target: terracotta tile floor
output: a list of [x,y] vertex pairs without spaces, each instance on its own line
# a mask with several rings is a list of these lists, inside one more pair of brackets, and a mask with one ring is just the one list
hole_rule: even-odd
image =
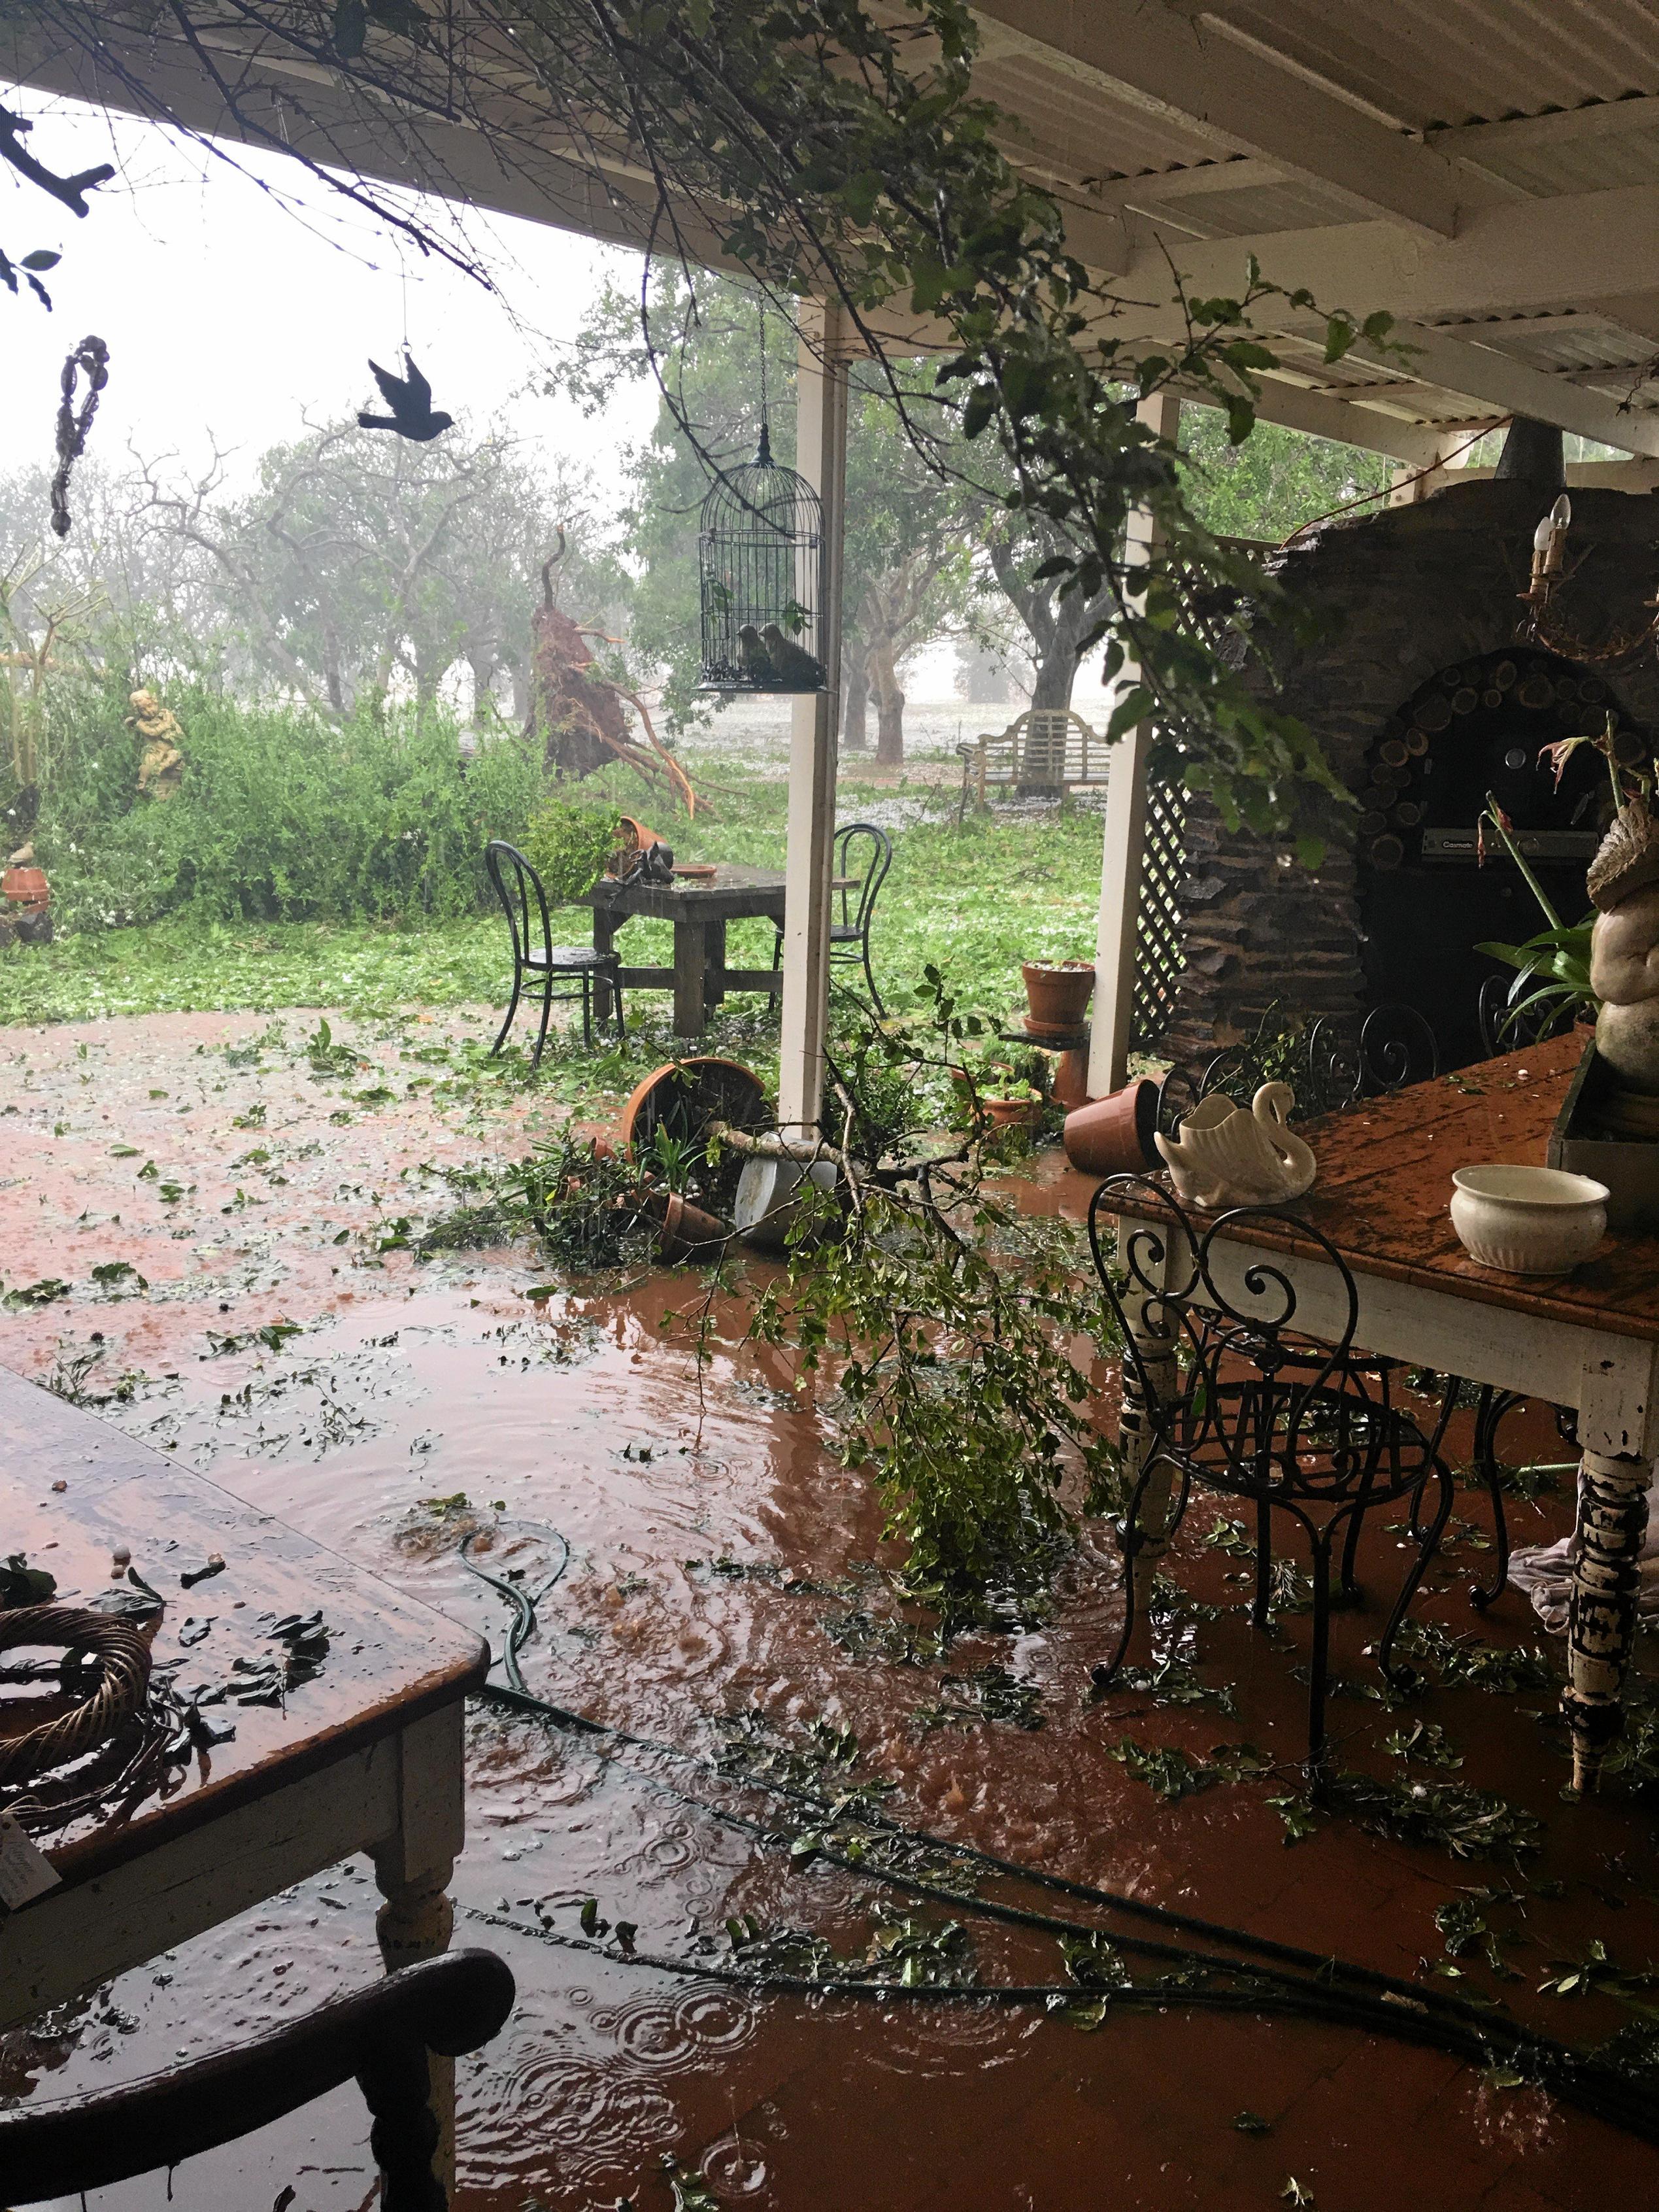
[[[1473,1958],[1464,1984],[1575,2043],[1601,2041],[1632,2015],[1611,1998],[1539,1995],[1544,1966],[1600,1939],[1628,1970],[1659,1957],[1652,1807],[1624,1794],[1571,1806],[1552,1692],[1434,1688],[1400,1715],[1345,1697],[1331,1711],[1356,1769],[1494,1791],[1542,1822],[1541,1849],[1518,1862],[1462,1860],[1331,1820],[1291,1848],[1275,1808],[1301,1745],[1305,1619],[1263,1640],[1244,1619],[1243,1563],[1202,1540],[1217,1510],[1195,1506],[1172,1571],[1191,1597],[1224,1609],[1172,1628],[1210,1689],[1234,1685],[1238,1713],[1082,1693],[1116,1615],[1115,1569],[1085,1551],[1063,1570],[1050,1622],[960,1640],[950,1671],[1000,1664],[1040,1693],[1042,1727],[926,1725],[940,1669],[853,1656],[833,1579],[880,1551],[879,1516],[863,1485],[824,1451],[815,1401],[778,1357],[740,1351],[731,1314],[699,1418],[684,1341],[657,1324],[686,1287],[663,1277],[530,1304],[545,1268],[499,1252],[417,1266],[386,1228],[440,1201],[428,1165],[524,1142],[542,1109],[515,1093],[432,1097],[406,1030],[377,1036],[332,1015],[374,1070],[316,1082],[300,1045],[312,1017],[164,1018],[6,1036],[0,1068],[0,1273],[9,1291],[54,1277],[64,1296],[0,1311],[0,1360],[104,1397],[100,1414],[497,1635],[502,1624],[453,1557],[464,1510],[556,1526],[575,1555],[527,1657],[533,1683],[565,1704],[708,1754],[722,1717],[756,1705],[796,1746],[818,1718],[856,1732],[861,1776],[887,1778],[907,1818],[1024,1861],[1413,1978],[1448,1964],[1434,1911],[1486,1885],[1520,1893],[1485,1910],[1519,1979],[1499,1984]],[[463,1936],[501,1948],[519,1978],[520,2008],[498,2043],[460,2069],[466,2212],[669,2208],[664,2154],[701,2173],[717,2203],[814,2212],[990,2212],[1278,2206],[1293,2179],[1323,2212],[1397,2212],[1402,2205],[1561,2212],[1650,2201],[1653,2151],[1534,2092],[1500,2089],[1438,2053],[1304,2021],[1166,2013],[1115,2016],[1095,2033],[1026,2012],[766,1998],[537,1942],[536,1910],[568,1935],[584,1897],[639,1924],[640,1946],[676,1954],[737,1912],[862,1943],[875,1886],[771,1852],[566,1738],[487,1714],[472,1724],[469,1841],[455,1882]],[[7,2044],[0,2087],[9,2097],[69,2095],[223,2043],[374,1972],[372,1887],[359,1866],[323,1876]],[[361,2108],[344,2094],[174,2177],[173,2201],[190,2212],[269,2203],[291,2184],[296,2212],[360,2205],[371,2187]],[[1463,1594],[1485,1562],[1483,1498],[1460,1492],[1458,1540],[1421,1604],[1426,1616],[1500,1644],[1547,1643],[1515,1594],[1481,1620]],[[1167,1803],[1109,1754],[1123,1737],[1192,1753],[1247,1741],[1280,1764],[1280,1773]],[[1336,1618],[1335,1665],[1357,1683],[1402,1553],[1380,1526],[1365,1544],[1365,1609]],[[1059,1979],[1056,1946],[966,1916],[986,1981]],[[1418,1717],[1442,1724],[1464,1762],[1454,1773],[1403,1765],[1384,1739]],[[1565,1491],[1515,1513],[1523,1542],[1565,1526]],[[91,1268],[124,1260],[148,1279],[142,1296],[99,1286]],[[159,2177],[110,2195],[123,2212],[166,2201]],[[279,1316],[304,1327],[276,1351],[245,1339]],[[1560,1455],[1541,1415],[1527,1433],[1531,1454]],[[755,1806],[702,1777],[703,1803]]]

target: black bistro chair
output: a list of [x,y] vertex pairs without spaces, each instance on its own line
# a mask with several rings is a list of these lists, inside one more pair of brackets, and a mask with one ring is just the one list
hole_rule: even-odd
[[1306,1079],[1310,1113],[1337,1112],[1368,1099],[1382,1097],[1438,1076],[1443,1070],[1440,1046],[1432,1027],[1419,1010],[1401,1002],[1387,1002],[1370,1008],[1354,1035],[1349,1024],[1324,1016],[1311,1024],[1307,1039]]
[[[1136,1560],[1162,1550],[1180,1523],[1195,1484],[1250,1502],[1256,1508],[1256,1565],[1252,1624],[1264,1629],[1270,1608],[1271,1514],[1279,1510],[1303,1528],[1312,1556],[1312,1632],[1307,1771],[1316,1787],[1329,1778],[1325,1721],[1332,1569],[1341,1539],[1340,1579],[1345,1595],[1358,1596],[1353,1570],[1359,1523],[1371,1508],[1405,1501],[1416,1550],[1375,1649],[1383,1675],[1393,1685],[1406,1680],[1391,1658],[1397,1631],[1446,1524],[1453,1485],[1439,1449],[1457,1387],[1452,1382],[1426,1428],[1390,1395],[1394,1368],[1353,1348],[1359,1295],[1342,1257],[1316,1229],[1274,1208],[1232,1208],[1201,1230],[1161,1187],[1138,1175],[1105,1180],[1092,1200],[1088,1228],[1096,1268],[1124,1345],[1123,1435],[1129,1491],[1118,1533],[1124,1565],[1125,1612],[1115,1652],[1093,1674],[1098,1686],[1109,1689],[1122,1667],[1137,1617]],[[1294,1330],[1298,1296],[1287,1275],[1265,1261],[1246,1261],[1225,1231],[1257,1219],[1317,1248],[1337,1284],[1335,1342],[1317,1341]],[[1123,1287],[1104,1249],[1108,1218],[1123,1215],[1166,1224],[1135,1231],[1118,1255]]]
[[[839,828],[834,837],[833,872],[833,919],[829,956],[832,964],[861,965],[872,1006],[879,1018],[887,1012],[875,981],[871,963],[870,932],[875,902],[892,864],[893,845],[886,832],[872,823],[857,823]],[[773,969],[781,963],[784,934],[780,927],[774,939]]]
[[[486,868],[509,923],[514,961],[514,979],[507,1012],[491,1052],[499,1054],[512,1025],[528,976],[532,992],[539,988],[542,995],[542,1018],[530,1066],[537,1068],[544,1048],[553,1003],[581,1001],[584,1045],[592,1046],[595,981],[601,987],[601,1017],[609,999],[619,1036],[624,1029],[619,955],[582,945],[554,947],[551,941],[549,912],[543,888],[536,870],[522,853],[506,842],[494,841],[486,848]],[[572,988],[554,988],[560,979],[568,979]]]
[[456,2057],[480,2048],[500,2032],[515,2001],[514,1978],[505,1962],[491,1953],[470,1948],[410,1966],[239,2046],[90,2096],[0,2115],[0,2166],[8,2199],[20,2204],[82,2194],[178,2164],[267,2125],[355,2077],[374,2120],[369,2142],[379,2167],[381,2212],[446,2212],[446,2192],[433,2167],[439,2127],[429,2106],[428,2051]]

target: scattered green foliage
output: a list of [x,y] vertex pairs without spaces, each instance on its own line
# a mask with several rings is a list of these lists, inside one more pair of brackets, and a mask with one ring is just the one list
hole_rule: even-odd
[[528,819],[522,848],[536,872],[550,905],[571,904],[592,888],[620,841],[619,818],[615,810],[550,797],[544,799]]
[[1172,1804],[1222,1784],[1257,1777],[1269,1771],[1270,1761],[1247,1742],[1214,1747],[1207,1759],[1197,1759],[1179,1747],[1151,1747],[1126,1736],[1106,1747],[1108,1756],[1123,1765],[1135,1779],[1146,1783],[1158,1795]]

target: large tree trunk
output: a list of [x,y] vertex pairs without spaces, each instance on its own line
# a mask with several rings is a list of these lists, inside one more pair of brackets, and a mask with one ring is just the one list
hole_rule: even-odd
[[899,768],[904,763],[903,711],[905,699],[898,680],[893,641],[883,636],[871,644],[868,660],[870,686],[877,706],[877,741],[875,758],[878,766]]
[[1069,708],[1079,662],[1079,644],[1099,614],[1099,605],[1074,592],[1055,604],[1046,640],[1038,636],[1032,703],[1034,708]]
[[840,739],[841,750],[862,752],[869,748],[868,719],[870,692],[869,672],[867,656],[862,650],[855,649],[848,659],[842,698],[842,724]]

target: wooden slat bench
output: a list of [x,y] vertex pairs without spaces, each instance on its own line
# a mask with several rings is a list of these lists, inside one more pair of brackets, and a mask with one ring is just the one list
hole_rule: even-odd
[[1109,774],[1109,746],[1080,715],[1071,709],[1028,708],[1000,734],[984,734],[956,747],[964,769],[958,821],[964,817],[971,788],[977,805],[983,808],[992,788],[1007,790],[1019,796],[1068,792],[1080,787],[1105,786]]

